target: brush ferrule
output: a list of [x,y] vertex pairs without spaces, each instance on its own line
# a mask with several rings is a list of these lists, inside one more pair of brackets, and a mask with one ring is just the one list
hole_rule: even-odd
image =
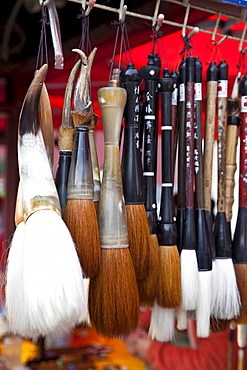
[[231,258],[232,254],[231,242],[230,237],[229,229],[227,225],[225,212],[217,212],[215,223],[215,242],[216,254],[216,258]]
[[130,246],[127,244],[120,244],[118,245],[101,245],[100,247],[103,249],[118,249],[123,248],[127,248]]
[[53,197],[47,197],[37,196],[33,198],[28,202],[23,203],[23,211],[24,221],[26,222],[31,215],[36,212],[42,210],[50,210],[56,212],[60,217],[61,215],[61,211],[59,202],[57,198]]

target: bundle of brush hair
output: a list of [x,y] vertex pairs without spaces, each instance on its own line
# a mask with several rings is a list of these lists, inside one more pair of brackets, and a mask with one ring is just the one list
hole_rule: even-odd
[[123,112],[126,101],[126,93],[124,89],[115,85],[99,89],[98,94],[98,99],[102,116],[105,142],[105,150],[103,176],[101,189],[98,215],[100,232],[101,250],[100,269],[98,274],[95,279],[90,282],[89,299],[89,310],[91,323],[98,333],[110,338],[128,334],[137,327],[139,318],[139,300],[138,291],[133,264],[130,253],[128,241],[127,219],[123,195],[122,179],[120,166],[119,145],[119,139]]
[[87,314],[83,279],[83,275],[73,241],[68,230],[61,217],[60,206],[39,123],[38,112],[38,107],[41,89],[47,70],[47,65],[44,65],[36,74],[27,92],[20,116],[18,143],[18,156],[20,180],[22,193],[20,197],[22,201],[23,217],[25,224],[25,231],[21,239],[17,240],[21,233],[15,234],[8,257],[6,291],[6,305],[9,328],[12,333],[25,337],[33,337],[42,336],[52,333],[62,333],[68,331],[75,326],[82,317]]

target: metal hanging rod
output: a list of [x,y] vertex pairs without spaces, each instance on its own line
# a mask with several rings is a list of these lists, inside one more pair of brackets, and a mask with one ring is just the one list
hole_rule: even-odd
[[[210,13],[210,14],[214,14],[218,16],[220,15],[228,17],[232,19],[236,19],[240,21],[247,21],[245,19],[220,12],[216,12],[210,9],[205,8],[190,4],[190,7],[199,10]],[[126,10],[126,15],[141,19],[148,20],[152,22],[154,21],[154,16],[151,16],[130,11]],[[115,8],[100,4],[96,3],[95,2],[94,7],[96,8],[115,13],[120,14],[120,9]],[[184,27],[184,24],[176,22],[171,21],[164,19],[162,24],[167,24],[175,27],[182,28]],[[199,32],[201,32],[213,35],[222,37],[222,34],[216,32],[201,28],[199,28]],[[242,34],[242,38],[231,36],[230,35],[226,38],[233,40],[244,43],[247,43],[247,39],[244,38]],[[183,7],[187,7],[188,6],[179,1],[175,0],[165,0],[174,4],[179,5]],[[186,24],[186,29],[193,30],[195,26],[190,26]],[[81,0],[67,0],[80,4],[82,4]],[[160,0],[156,0],[156,13],[157,11],[157,3],[160,3]],[[85,2],[88,4],[88,1]]]

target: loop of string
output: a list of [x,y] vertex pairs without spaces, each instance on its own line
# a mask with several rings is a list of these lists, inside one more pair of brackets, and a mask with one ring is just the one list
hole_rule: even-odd
[[208,46],[211,50],[211,55],[208,63],[206,64],[210,64],[213,60],[216,64],[219,63],[222,59],[223,61],[222,56],[220,50],[220,46],[218,45],[214,42],[212,42],[213,46],[212,47]]
[[[92,50],[89,35],[89,17],[85,15],[85,9],[81,8],[81,14],[78,15],[77,18],[82,20],[82,26],[81,37],[79,45],[79,49],[80,49],[87,55],[89,55],[90,54]],[[78,58],[78,55],[75,57]]]
[[[169,68],[169,64],[167,55],[166,50],[164,46],[163,39],[162,40],[163,32],[160,30],[156,31],[155,29],[156,28],[152,26],[153,33],[152,33],[151,37],[152,41],[151,44],[151,48],[150,53],[153,54],[161,55],[161,48],[165,58],[166,64],[166,68]],[[164,66],[163,68],[165,68]]]
[[43,0],[41,7],[41,18],[40,22],[42,23],[40,40],[37,58],[36,65],[36,70],[37,70],[45,63],[49,64],[48,63],[48,51],[47,47],[46,30],[46,26],[50,24],[49,23],[47,17],[47,10],[45,6],[44,7],[44,2]]
[[121,33],[120,37],[119,56],[118,65],[118,69],[121,69],[121,64],[123,52],[124,54],[125,52],[126,62],[127,65],[130,61],[132,64],[132,57],[131,52],[128,35],[127,28],[125,22],[122,23],[120,22],[115,21],[111,24],[116,25],[116,33],[114,45],[112,58],[109,63],[110,69],[109,80],[111,79],[112,73],[113,72],[116,55],[119,38],[119,33]]
[[237,66],[236,66],[238,70],[238,72],[241,72],[241,75],[243,71],[245,73],[246,68],[245,57],[245,51],[243,52],[242,50],[239,55],[239,62]]
[[186,58],[190,56],[194,56],[197,57],[198,55],[196,50],[192,42],[191,38],[189,34],[189,32],[188,30],[184,37],[181,34],[181,38],[183,42],[183,43],[178,54],[178,55],[175,66],[176,66],[175,68],[178,72],[179,66],[183,58]]

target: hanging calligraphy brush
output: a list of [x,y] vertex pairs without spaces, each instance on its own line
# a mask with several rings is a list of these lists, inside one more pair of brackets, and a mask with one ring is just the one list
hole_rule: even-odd
[[136,70],[133,63],[127,63],[127,69],[121,72],[120,77],[122,85],[126,90],[127,94],[127,102],[125,110],[125,120],[124,141],[121,167],[122,171],[123,185],[127,216],[130,251],[135,269],[137,280],[141,280],[148,276],[150,269],[150,231],[144,203],[145,204],[144,181],[139,144],[139,136],[138,131],[140,115],[139,112],[139,92],[141,77],[139,71]]
[[234,200],[235,177],[236,167],[237,169],[236,160],[236,156],[238,140],[238,128],[240,124],[240,117],[239,119],[240,111],[239,84],[240,77],[237,76],[234,83],[231,96],[228,100],[227,106],[228,114],[227,139],[226,137],[226,217],[230,232],[231,233],[232,208]]
[[101,112],[104,132],[105,146],[103,177],[102,181],[98,215],[100,232],[101,254],[99,274],[90,282],[89,297],[89,310],[91,323],[94,329],[101,335],[112,338],[128,334],[137,327],[139,318],[139,300],[138,291],[133,264],[130,253],[129,247],[126,210],[124,202],[121,169],[120,165],[119,142],[122,118],[127,96],[125,89],[118,87],[116,80],[110,80],[111,86],[99,89],[98,94],[98,100]]
[[157,232],[160,248],[160,259],[157,296],[157,302],[161,307],[168,308],[179,308],[181,301],[181,287],[180,264],[179,254],[176,244],[177,238],[175,212],[174,207],[172,168],[172,124],[171,115],[173,83],[172,77],[170,77],[168,68],[163,70],[163,78],[159,80],[158,86],[161,93],[162,105],[162,124],[161,128],[162,132],[162,187],[160,211]]
[[204,206],[203,187],[203,165],[202,142],[202,64],[197,57],[195,64],[195,100],[194,147],[194,158],[195,180],[195,216],[196,238],[196,250],[199,274],[198,275],[198,281],[199,285],[198,290],[198,299],[196,307],[196,331],[198,337],[208,337],[210,328],[210,319],[212,304],[212,297],[211,293],[212,289],[212,263],[211,250],[208,238],[208,231]]
[[186,181],[185,187],[186,199],[186,207],[184,219],[183,234],[182,249],[180,257],[181,265],[182,298],[181,307],[186,310],[191,310],[195,309],[198,296],[198,268],[195,248],[196,248],[195,220],[194,207],[194,93],[195,71],[195,58],[189,56],[186,60],[186,80],[185,95],[186,99],[185,116],[186,125],[185,134],[185,157],[186,165],[185,163]]
[[94,132],[97,122],[98,115],[93,114],[93,116],[89,130],[89,141],[91,158],[93,174],[94,191],[94,195],[93,199],[96,212],[98,212],[99,201],[100,193],[100,185],[101,187],[100,178],[100,172],[99,168],[97,152],[95,142]]
[[174,87],[173,79],[169,74],[169,69],[164,69],[163,74],[163,78],[159,80],[158,85],[162,100],[162,124],[161,128],[162,132],[162,185],[161,202],[157,233],[160,247],[159,271],[158,278],[157,298],[153,308],[149,332],[152,339],[167,341],[171,340],[174,335],[174,330],[175,308],[180,307],[181,301],[181,286],[180,263],[179,255],[176,243],[177,237],[173,194],[172,153],[172,119],[171,115],[172,101],[172,94]]
[[74,66],[71,72],[66,86],[64,98],[64,102],[62,116],[62,123],[59,129],[58,137],[59,155],[59,159],[58,166],[56,174],[56,179],[55,181],[61,205],[62,213],[64,215],[65,210],[67,202],[67,188],[69,172],[71,161],[72,152],[74,144],[74,140],[75,132],[72,120],[71,111],[71,103],[73,87],[74,80],[77,73],[79,69],[81,64],[81,60],[79,60]]
[[245,75],[240,83],[241,105],[241,110],[240,117],[241,121],[240,126],[240,157],[239,164],[240,162],[239,171],[239,206],[236,226],[234,235],[232,248],[234,265],[242,306],[240,312],[240,316],[237,323],[247,324],[247,300],[246,289],[247,267],[247,242],[246,221],[247,213],[246,190],[247,164],[247,148],[246,144],[247,138],[247,111],[246,107],[247,97],[247,78]]
[[178,129],[179,133],[178,142],[179,142],[178,149],[178,195],[177,226],[177,234],[178,236],[177,241],[177,245],[180,252],[181,252],[182,248],[183,231],[184,223],[184,219],[186,204],[185,183],[185,93],[186,71],[186,59],[184,58],[179,67],[179,94],[178,117]]
[[223,60],[218,67],[218,188],[217,213],[215,223],[215,243],[216,255],[215,262],[217,282],[217,288],[213,310],[214,317],[225,320],[235,318],[239,313],[239,296],[233,264],[231,256],[232,254],[230,236],[228,226],[226,222],[225,203],[225,194],[226,184],[225,180],[226,166],[226,126],[227,104],[227,88],[228,66]]
[[20,178],[22,193],[22,204],[25,226],[24,242],[18,245],[13,244],[9,254],[7,274],[6,299],[7,315],[10,331],[24,337],[35,337],[52,333],[62,333],[68,331],[77,324],[83,311],[85,312],[85,294],[83,285],[82,272],[73,242],[68,230],[61,217],[59,201],[40,128],[38,114],[38,106],[42,85],[48,66],[44,65],[36,74],[27,92],[20,116],[18,144],[18,155]]
[[141,305],[146,305],[152,307],[156,296],[158,272],[159,256],[159,249],[157,235],[157,214],[156,191],[157,158],[157,151],[158,121],[157,113],[158,101],[157,82],[160,72],[160,67],[156,65],[154,60],[155,56],[153,53],[147,56],[149,60],[147,66],[141,68],[141,73],[145,83],[145,92],[144,119],[144,160],[143,171],[145,186],[145,206],[149,224],[151,236],[150,265],[150,270],[148,275],[145,279],[138,281],[139,296]]
[[68,199],[64,217],[66,223],[77,246],[79,258],[83,269],[88,278],[92,278],[98,273],[100,253],[100,244],[99,233],[96,210],[93,203],[94,189],[92,167],[89,143],[89,137],[88,133],[93,115],[90,86],[90,75],[92,64],[96,49],[93,50],[89,57],[86,57],[84,53],[78,49],[73,50],[80,55],[82,61],[81,66],[81,70],[76,85],[74,95],[74,109],[71,113],[76,131],[75,145],[72,156],[67,188],[67,195]]
[[[211,62],[207,70],[207,86],[206,109],[205,134],[204,141],[204,162],[203,166],[204,194],[204,206],[206,217],[208,229],[208,239],[210,243],[211,250],[212,256],[212,274],[214,275],[216,273],[215,268],[215,248],[213,230],[213,221],[211,205],[212,204],[211,199],[213,158],[214,142],[215,121],[216,113],[216,101],[217,91],[218,69],[215,62]],[[212,304],[213,306],[216,293],[216,289],[215,285],[213,287]],[[213,281],[216,279],[213,275]]]

